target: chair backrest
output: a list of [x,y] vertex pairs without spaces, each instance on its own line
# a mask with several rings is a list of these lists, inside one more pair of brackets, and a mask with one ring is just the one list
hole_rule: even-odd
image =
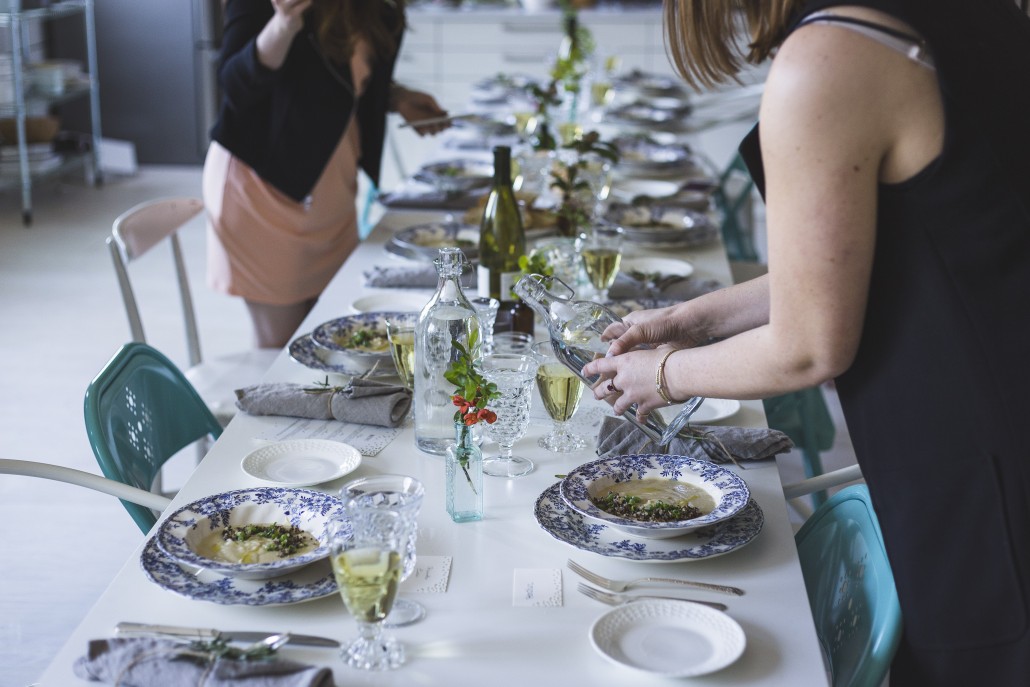
[[107,240],[130,326],[132,341],[146,342],[139,309],[129,277],[128,265],[167,239],[171,247],[182,307],[190,367],[200,364],[202,358],[195,314],[188,278],[177,232],[180,227],[203,211],[203,202],[195,198],[165,198],[138,204],[114,219],[112,234]]
[[833,687],[878,687],[886,676],[901,637],[901,614],[893,577],[867,487],[861,484],[843,489],[818,508],[797,533],[795,537],[817,633],[829,662]]
[[[134,342],[123,345],[90,384],[85,394],[84,411],[87,434],[101,470],[106,477],[143,489],[151,488],[163,464],[185,446],[207,436],[218,438],[223,428],[189,382],[168,358],[147,344]],[[144,532],[149,531],[157,519],[147,508],[122,500],[123,504]]]
[[742,157],[737,153],[721,175],[713,197],[723,214],[722,227],[722,238],[730,260],[752,262],[758,260],[758,254],[754,245],[753,224],[752,191],[754,184]]
[[[805,476],[812,477],[821,474],[823,470],[820,452],[829,450],[833,445],[836,434],[836,428],[821,390],[818,386],[762,400],[769,427],[784,432],[802,452]],[[814,492],[812,498],[817,507],[826,501],[826,492]]]

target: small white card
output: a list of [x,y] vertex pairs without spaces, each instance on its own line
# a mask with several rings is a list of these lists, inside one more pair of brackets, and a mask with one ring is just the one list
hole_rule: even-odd
[[515,569],[513,583],[513,606],[520,607],[559,607],[563,605],[562,592],[562,580],[561,569]]
[[408,579],[401,584],[400,590],[407,593],[444,593],[447,589],[452,558],[448,556],[427,556],[419,555],[416,559],[416,567]]

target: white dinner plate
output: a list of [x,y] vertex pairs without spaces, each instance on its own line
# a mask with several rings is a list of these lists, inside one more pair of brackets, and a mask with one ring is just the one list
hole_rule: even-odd
[[618,179],[614,182],[610,193],[613,199],[629,202],[639,196],[646,196],[657,199],[670,197],[676,194],[679,189],[679,184],[669,181],[629,178],[625,179]]
[[[723,420],[735,415],[741,409],[741,404],[738,400],[726,399],[706,398],[700,407],[690,417],[690,424],[703,424]],[[669,419],[673,418],[678,409],[678,405],[669,409]]]
[[624,257],[621,262],[620,271],[629,274],[633,272],[638,272],[650,275],[657,275],[658,279],[672,276],[687,277],[694,273],[694,268],[692,264],[683,260],[669,258],[651,257]]
[[640,600],[612,609],[600,617],[591,628],[589,634],[592,645],[603,657],[617,664],[662,677],[686,677],[704,675],[723,669],[737,660],[745,648],[746,638],[742,627],[726,613],[698,604],[680,601]]
[[397,290],[397,293],[381,294],[371,294],[358,298],[352,302],[350,306],[355,312],[360,313],[383,311],[408,312],[420,312],[431,296]]
[[338,441],[311,439],[297,439],[266,444],[247,455],[241,463],[242,470],[253,477],[284,486],[298,487],[315,485],[337,479],[355,470],[361,462],[361,453],[351,445]]

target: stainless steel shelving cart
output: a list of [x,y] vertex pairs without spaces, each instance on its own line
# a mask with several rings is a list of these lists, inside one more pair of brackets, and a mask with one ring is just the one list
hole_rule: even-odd
[[[95,25],[94,20],[94,0],[65,0],[37,1],[25,8],[23,0],[8,0],[0,6],[0,27],[9,31],[14,90],[13,104],[0,104],[0,118],[14,118],[17,135],[19,175],[13,178],[0,176],[0,190],[20,185],[22,197],[23,223],[27,226],[32,223],[32,184],[34,180],[57,175],[85,166],[87,175],[97,184],[102,180],[99,156],[100,140],[100,115]],[[37,20],[46,21],[83,14],[86,36],[87,78],[81,82],[68,85],[60,94],[48,94],[27,87],[25,66],[26,58],[23,29],[25,22]],[[91,143],[87,152],[68,153],[59,165],[39,170],[31,170],[25,124],[29,105],[41,103],[46,109],[83,96],[90,97]]]

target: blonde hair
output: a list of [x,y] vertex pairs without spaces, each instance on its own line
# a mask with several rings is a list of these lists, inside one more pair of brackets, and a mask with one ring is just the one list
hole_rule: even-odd
[[326,56],[337,63],[344,63],[352,57],[357,38],[363,37],[368,41],[374,53],[382,59],[387,59],[396,52],[406,25],[404,0],[315,0],[312,7],[319,45]]
[[[767,58],[783,39],[787,24],[794,12],[800,7],[802,0],[664,0],[663,10],[666,51],[677,72],[695,88],[709,87],[736,77],[744,62],[757,63]],[[744,28],[751,38],[745,49],[740,43]]]

